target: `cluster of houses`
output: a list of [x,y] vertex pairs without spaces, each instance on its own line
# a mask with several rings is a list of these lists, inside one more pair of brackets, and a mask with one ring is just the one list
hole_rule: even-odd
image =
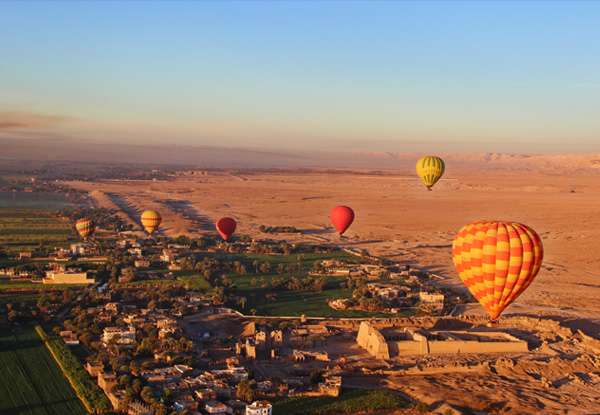
[[[395,313],[400,312],[402,307],[412,307],[418,302],[425,306],[431,307],[434,311],[441,311],[444,305],[445,295],[443,294],[429,293],[423,290],[423,286],[420,284],[416,286],[410,286],[382,283],[366,283],[367,291],[372,298],[379,298],[386,306],[388,312]],[[328,305],[337,310],[345,310],[350,308],[351,301],[348,299],[336,299],[330,301]]]
[[[187,410],[191,414],[221,414],[230,413],[271,415],[272,407],[267,401],[259,401],[249,404],[235,399],[237,389],[235,385],[248,378],[248,373],[234,356],[225,362],[223,368],[210,370],[195,369],[183,364],[170,365],[160,354],[156,354],[153,362],[164,362],[164,366],[140,371],[140,375],[155,392],[170,390],[174,397],[173,405],[176,410],[182,412]],[[100,338],[108,353],[112,353],[109,345],[116,345],[131,349],[136,341],[136,333],[145,325],[158,329],[158,338],[162,340],[169,338],[182,338],[183,330],[174,316],[165,310],[136,310],[134,306],[110,302],[101,306],[88,309],[89,313],[94,313],[96,321],[108,324],[117,316],[121,316],[126,325],[125,327],[105,326]],[[124,391],[115,388],[118,383],[118,376],[98,361],[91,361],[86,364],[86,369],[104,391],[116,410],[122,410],[134,415],[145,415],[153,413],[143,402],[127,400]],[[76,338],[72,333],[64,331],[60,334],[67,342]],[[258,385],[265,391],[269,390],[269,385]],[[194,352],[187,349],[188,354]],[[202,299],[194,298],[197,302]],[[227,401],[226,404],[219,401]]]
[[[239,382],[248,381],[249,372],[240,362],[250,363],[256,359],[280,359],[283,348],[283,330],[269,330],[262,326],[255,326],[253,335],[238,341],[235,348],[216,359],[212,359],[200,369],[181,364],[174,364],[160,354],[155,354],[152,367],[140,370],[140,375],[156,394],[168,389],[172,392],[174,408],[178,411],[187,411],[192,414],[221,414],[230,413],[271,415],[272,407],[268,401],[261,400],[248,403],[237,399]],[[108,354],[118,353],[114,346],[131,349],[139,338],[139,329],[151,327],[158,329],[158,339],[188,338],[184,334],[184,329],[177,318],[168,310],[137,309],[131,305],[113,302],[108,302],[100,306],[88,309],[88,313],[94,313],[95,320],[105,325],[100,338]],[[256,396],[266,399],[270,396],[295,396],[299,394],[312,394],[332,396],[339,396],[342,385],[342,377],[329,375],[319,385],[311,386],[307,379],[296,376],[276,381],[270,379],[256,382]],[[125,391],[117,390],[118,376],[98,361],[91,361],[86,364],[86,369],[108,396],[115,409],[122,410],[134,415],[146,415],[152,413],[150,408],[142,402],[126,400]],[[327,353],[308,349],[317,346],[318,339],[326,339],[329,330],[323,325],[295,327],[289,334],[289,343],[292,348],[291,361],[302,363],[315,360],[331,361]],[[201,356],[198,346],[181,351],[178,355]],[[193,293],[185,301],[192,302],[206,301],[201,294]],[[67,341],[77,338],[70,332],[60,334]],[[113,324],[117,315],[126,325],[117,326]]]
[[[226,399],[235,396],[235,388],[228,386],[232,376],[238,382],[248,377],[248,373],[242,368],[234,367],[229,370],[223,370],[203,371],[183,365],[175,365],[171,367],[159,368],[141,372],[140,375],[153,390],[171,390],[174,396],[173,405],[175,410],[179,412],[188,411],[191,415],[202,414],[230,414],[236,411],[240,414],[253,415],[272,415],[272,406],[267,400],[255,401],[251,404],[235,399]],[[151,409],[143,403],[136,400],[130,401],[126,400],[125,392],[115,388],[118,383],[117,375],[111,372],[106,372],[103,363],[96,361],[91,361],[86,364],[86,369],[92,377],[97,379],[98,385],[104,390],[115,409],[125,411],[132,415],[147,415],[152,414]],[[222,401],[217,400],[218,396]]]
[[324,274],[354,277],[381,278],[383,274],[393,279],[400,278],[405,278],[413,282],[418,282],[420,278],[427,277],[427,274],[421,271],[407,267],[387,267],[382,265],[370,264],[349,264],[336,260],[326,260],[321,262],[321,266]]

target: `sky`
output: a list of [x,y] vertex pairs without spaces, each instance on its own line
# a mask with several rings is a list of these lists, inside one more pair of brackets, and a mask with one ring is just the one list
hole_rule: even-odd
[[451,152],[498,152],[544,154],[600,152],[600,24],[600,2],[388,1],[189,1],[181,2],[91,1],[59,2],[1,1],[0,10],[0,137],[91,140],[95,141],[328,151]]

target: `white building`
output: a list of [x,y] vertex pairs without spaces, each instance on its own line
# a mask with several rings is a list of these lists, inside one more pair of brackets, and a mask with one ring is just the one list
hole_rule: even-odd
[[126,329],[115,327],[109,327],[105,328],[102,336],[102,340],[106,345],[114,337],[118,335],[120,337],[116,344],[131,344],[135,342],[135,335],[136,331],[134,327],[130,326]]
[[272,405],[267,401],[256,401],[246,407],[246,415],[272,415]]
[[227,406],[217,401],[210,401],[205,404],[205,411],[210,414],[223,414],[227,413]]
[[83,255],[85,252],[85,245],[81,244],[71,244],[70,246],[72,254],[77,255]]
[[91,284],[95,282],[95,279],[92,277],[88,277],[87,272],[80,272],[68,271],[64,272],[46,271],[46,277],[42,280],[44,284]]
[[424,292],[420,292],[420,300],[423,304],[441,309],[444,305],[444,298],[445,298],[443,294],[431,294]]

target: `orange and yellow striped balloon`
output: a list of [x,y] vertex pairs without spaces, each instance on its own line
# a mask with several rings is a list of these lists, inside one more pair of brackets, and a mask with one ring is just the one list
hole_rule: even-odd
[[160,224],[162,220],[161,214],[155,211],[148,210],[142,213],[141,220],[142,224],[146,230],[150,235],[157,229]]
[[540,270],[543,257],[543,246],[540,238],[534,230],[523,224],[513,222],[493,221],[478,221],[466,225],[459,231],[454,240],[452,250],[454,264],[462,281],[489,314],[492,319],[497,319],[504,309],[510,304],[529,286]]
[[417,173],[422,180],[426,185],[428,190],[431,190],[431,188],[442,176],[445,170],[445,165],[444,161],[440,158],[435,156],[425,156],[418,160],[416,167]]

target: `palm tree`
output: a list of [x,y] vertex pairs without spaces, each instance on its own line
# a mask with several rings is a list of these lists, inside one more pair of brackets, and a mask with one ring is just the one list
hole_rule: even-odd
[[253,308],[253,309],[250,310],[250,312],[251,312],[253,316],[255,316],[257,312],[257,310]]
[[247,300],[246,297],[241,297],[239,300],[239,303],[241,306],[243,310],[245,308],[245,304]]
[[265,261],[265,262],[261,264],[261,272],[265,273],[265,274],[270,272],[271,266],[271,264],[267,261]]

